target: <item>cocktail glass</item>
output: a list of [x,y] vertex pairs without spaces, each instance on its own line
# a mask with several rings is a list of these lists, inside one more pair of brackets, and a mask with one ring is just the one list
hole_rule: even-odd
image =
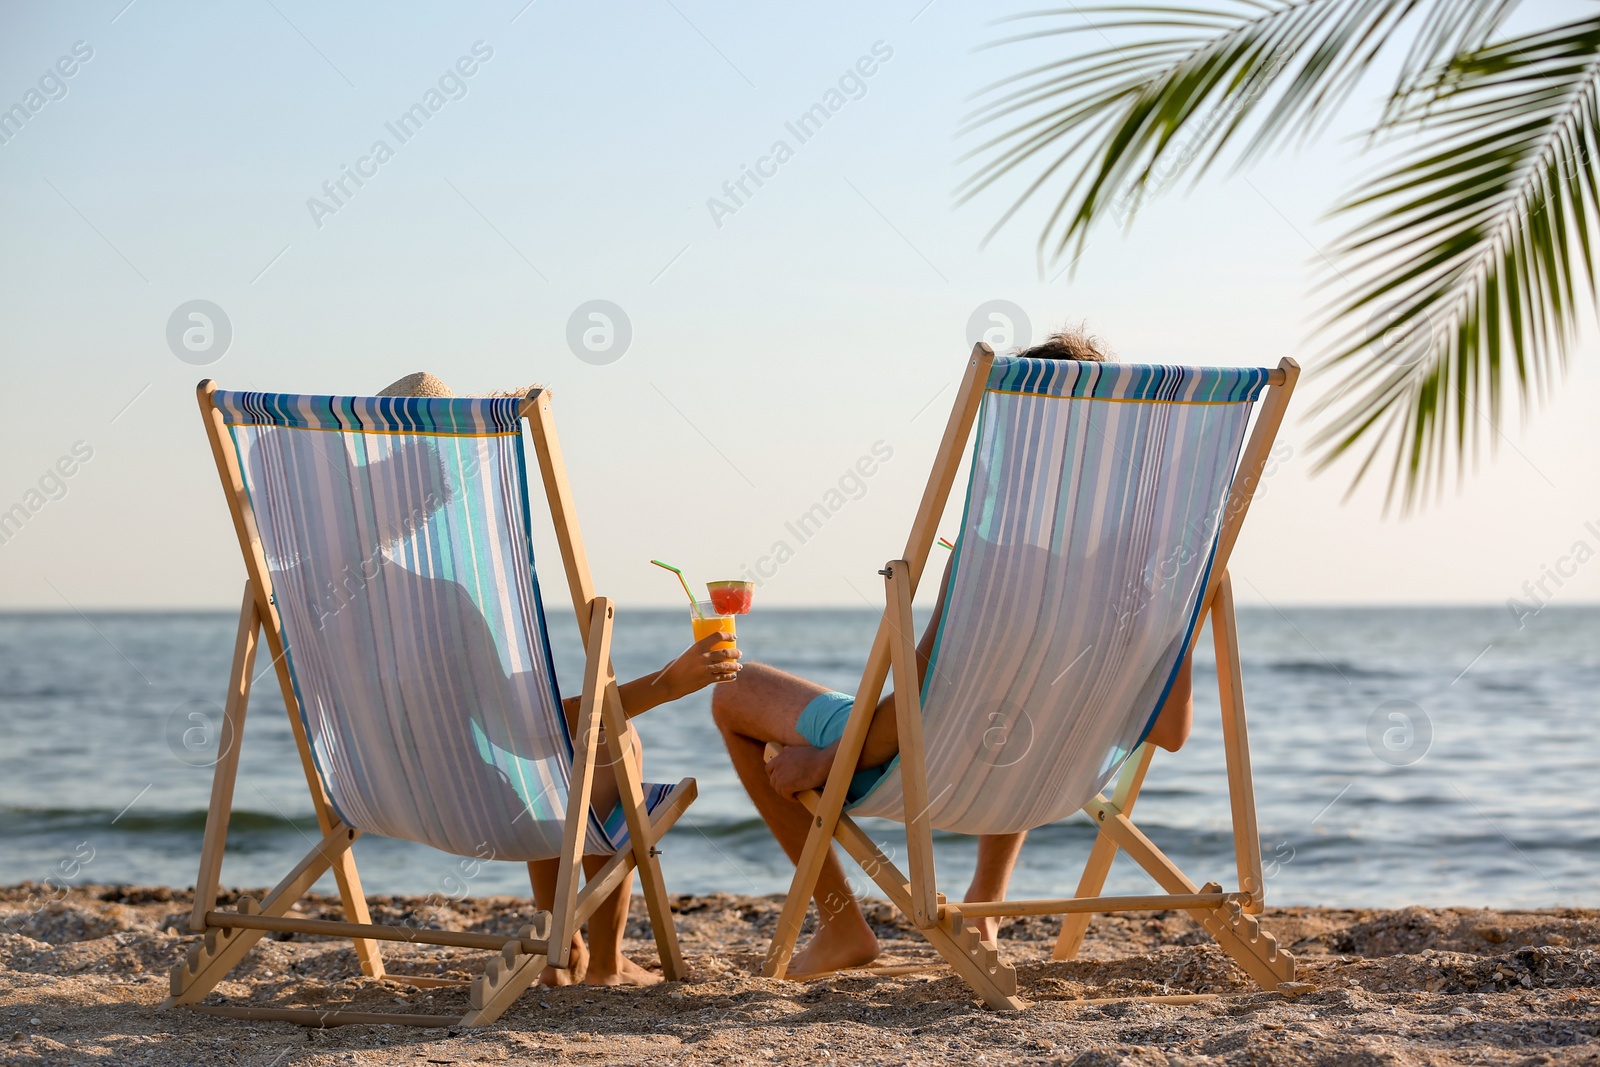
[[[736,635],[736,620],[734,616],[718,614],[710,602],[700,602],[695,605],[695,612],[691,615],[691,620],[695,641],[698,642],[712,634],[720,632]],[[711,650],[731,649],[736,647],[736,640],[717,642],[711,645]],[[737,680],[737,673],[731,673],[726,677],[716,679],[720,682]]]

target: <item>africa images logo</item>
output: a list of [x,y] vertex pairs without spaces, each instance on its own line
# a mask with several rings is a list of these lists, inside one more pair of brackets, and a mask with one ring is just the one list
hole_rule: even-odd
[[837,79],[836,85],[828,88],[820,100],[805,110],[794,120],[783,124],[788,137],[775,138],[767,153],[757,158],[753,165],[741,164],[739,175],[724,182],[721,188],[722,197],[708,197],[706,204],[712,220],[718,229],[722,228],[725,218],[736,214],[767,181],[777,176],[780,167],[794,158],[797,148],[814,138],[828,121],[850,101],[863,99],[868,93],[868,81],[894,56],[894,50],[882,39],[871,45],[870,55],[863,55]]
[[[467,82],[494,56],[494,49],[480,39],[471,46],[471,55],[463,55],[437,79],[436,86],[430,86],[420,98],[385,127],[397,145],[404,145],[416,136],[433,116],[443,110],[448,102],[465,98],[469,90]],[[396,147],[380,137],[353,165],[342,165],[339,175],[323,183],[322,189],[325,199],[314,196],[307,198],[306,205],[316,229],[322,229],[325,218],[337,214],[369,180],[377,176],[380,167],[395,157]]]

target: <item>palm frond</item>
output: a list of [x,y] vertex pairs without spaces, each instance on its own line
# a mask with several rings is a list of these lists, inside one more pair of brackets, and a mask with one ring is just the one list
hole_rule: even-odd
[[1185,171],[1203,174],[1251,120],[1260,117],[1240,151],[1241,163],[1297,134],[1311,136],[1345,99],[1404,23],[1419,24],[1395,94],[1410,95],[1416,81],[1440,56],[1486,40],[1518,0],[1218,0],[1198,6],[1123,4],[1040,12],[1018,17],[1041,27],[994,43],[998,45],[1088,33],[1126,39],[1022,71],[988,86],[964,124],[963,135],[1011,123],[967,153],[983,160],[956,191],[964,202],[1025,167],[1038,171],[991,231],[991,236],[1060,174],[1065,183],[1040,235],[1040,251],[1058,258],[1075,239],[1080,249],[1090,227],[1109,213],[1130,221],[1143,202]]
[[1358,484],[1384,449],[1393,448],[1389,495],[1407,510],[1444,487],[1452,458],[1460,474],[1486,438],[1499,436],[1508,384],[1525,406],[1546,394],[1565,359],[1582,287],[1595,299],[1592,238],[1600,213],[1600,21],[1598,16],[1474,50],[1416,76],[1412,91],[1384,120],[1389,128],[1426,131],[1426,140],[1337,209],[1366,216],[1333,250],[1363,280],[1333,309],[1328,325],[1338,331],[1325,368],[1340,384],[1315,410],[1333,412],[1316,437],[1320,470],[1363,442],[1368,450],[1355,475]]
[[1379,128],[1396,121],[1401,106],[1419,99],[1419,93],[1427,89],[1430,76],[1434,79],[1433,88],[1437,88],[1437,77],[1449,69],[1449,62],[1458,55],[1474,52],[1486,46],[1490,38],[1518,4],[1519,0],[1440,0],[1423,18],[1416,37],[1404,61]]

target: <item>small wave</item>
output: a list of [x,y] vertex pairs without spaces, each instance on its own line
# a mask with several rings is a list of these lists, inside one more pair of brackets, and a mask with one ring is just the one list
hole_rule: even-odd
[[712,819],[708,820],[696,819],[691,815],[681,820],[679,825],[686,831],[717,841],[742,839],[755,834],[771,835],[761,818],[725,819]]
[[1345,679],[1361,678],[1376,679],[1390,679],[1406,677],[1405,673],[1381,668],[1359,667],[1346,661],[1316,660],[1292,660],[1275,662],[1268,665],[1268,669],[1279,673],[1308,676],[1335,676]]
[[37,688],[0,688],[0,701],[22,701],[55,700],[73,698],[90,698],[100,695],[97,690],[86,688],[80,689],[68,688],[53,684],[47,684]]
[[[35,833],[60,833],[78,830],[138,834],[190,833],[199,834],[204,831],[207,814],[206,810],[129,812],[121,815],[115,810],[96,808],[67,809],[55,808],[0,808],[6,827],[5,837],[15,838]],[[287,819],[275,813],[235,810],[229,818],[229,830],[243,833],[289,831],[297,833],[316,826],[315,818],[309,814],[299,819]]]
[[1474,683],[1477,689],[1488,692],[1524,695],[1534,695],[1540,690],[1537,685],[1529,682],[1497,680],[1486,678],[1479,678]]

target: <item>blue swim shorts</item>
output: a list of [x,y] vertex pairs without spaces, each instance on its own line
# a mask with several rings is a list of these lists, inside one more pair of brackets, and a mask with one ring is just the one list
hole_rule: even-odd
[[[802,711],[796,722],[796,730],[811,746],[823,748],[840,741],[854,703],[854,696],[840,692],[825,692],[812,699]],[[854,804],[866,796],[891,767],[892,761],[879,766],[858,771],[852,778],[846,797],[848,804]]]

